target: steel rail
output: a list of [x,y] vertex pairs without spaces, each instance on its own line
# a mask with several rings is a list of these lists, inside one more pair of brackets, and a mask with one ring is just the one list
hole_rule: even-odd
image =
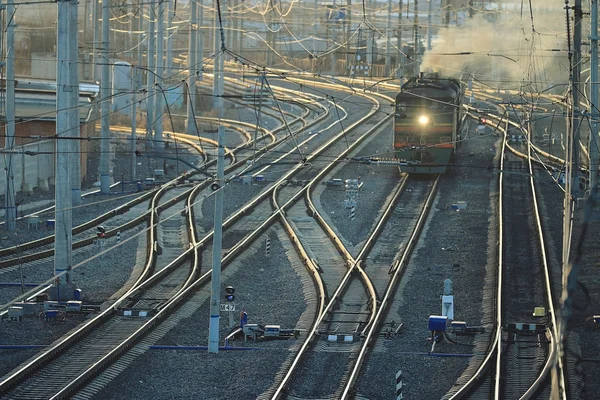
[[[351,396],[351,392],[361,370],[369,350],[371,342],[375,336],[375,333],[378,329],[394,294],[401,277],[403,276],[405,268],[408,264],[408,261],[417,243],[428,216],[439,185],[439,175],[438,175],[425,202],[415,226],[400,260],[393,274],[392,278],[389,282],[374,319],[371,324],[367,332],[366,338],[361,345],[358,356],[354,364],[350,377],[343,390],[341,399],[347,399]],[[399,190],[394,199],[393,204],[397,199],[401,191]],[[391,213],[392,207],[390,206],[387,211]]]
[[[104,311],[95,318],[82,326],[72,335],[48,349],[25,366],[0,383],[0,393],[15,385],[30,371],[36,369],[62,350],[79,337],[113,314],[116,308],[131,295],[141,287],[135,286],[115,302],[112,307]],[[170,264],[176,265],[186,258],[192,253],[196,254],[197,249],[201,248],[212,236],[212,230],[205,238],[197,243]],[[314,154],[310,158],[314,158],[334,144],[344,133],[342,133],[326,143]],[[149,254],[147,266],[152,265],[154,261],[153,252],[149,246]],[[223,225],[224,227],[232,223],[240,213],[239,213],[227,219]],[[298,165],[283,178],[279,181],[282,182],[287,177],[295,172],[302,165]],[[259,196],[256,200],[245,208],[249,209],[259,202],[263,196]],[[163,310],[169,309],[173,302],[169,302],[156,316],[162,315]],[[159,275],[168,271],[170,266],[164,268],[155,275]],[[235,253],[230,251],[224,259],[225,264],[229,257]],[[154,236],[152,233],[148,239],[149,243],[154,243]],[[190,291],[186,290],[180,295],[173,299],[179,299]],[[194,286],[203,281],[202,277],[192,284]],[[312,123],[316,123],[327,115],[323,115]],[[168,184],[174,184],[177,180],[173,180]],[[157,224],[153,221],[151,226],[155,227]],[[230,168],[231,170],[239,165],[233,165]],[[205,277],[211,274],[209,272],[202,276]],[[141,328],[138,332],[139,334],[145,328]],[[368,117],[373,116],[374,110]],[[155,219],[155,212],[151,214]],[[119,349],[124,348],[120,345]],[[135,283],[139,282],[139,278]]]

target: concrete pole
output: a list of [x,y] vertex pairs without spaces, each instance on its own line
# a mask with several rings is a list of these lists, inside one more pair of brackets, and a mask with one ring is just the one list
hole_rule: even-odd
[[427,51],[431,51],[432,44],[431,46],[432,36],[432,1],[430,0],[428,3],[428,17],[427,38]]
[[413,70],[414,72],[414,76],[418,76],[420,71],[420,58],[419,51],[420,53],[419,38],[418,4],[418,0],[415,0],[414,5],[414,26],[413,24],[414,32],[414,62],[415,62]]
[[198,0],[199,9],[198,24],[198,29],[196,30],[197,40],[197,50],[196,61],[198,65],[199,75],[197,80],[203,80],[203,74],[201,68],[205,68],[203,56],[204,52],[204,45],[205,31],[203,27],[202,29],[203,24],[204,10],[203,4],[203,0]]
[[[208,351],[212,353],[218,353],[219,337],[220,325],[219,327],[221,271],[222,238],[224,173],[224,141],[225,127],[219,124],[218,131],[217,177],[219,188],[215,196],[215,209],[214,224],[213,247],[213,257],[211,283],[211,292]],[[215,53],[219,57],[219,61],[215,60],[215,77],[214,88],[217,88],[217,92],[214,98],[214,105],[219,111],[219,118],[222,118],[224,114],[223,105],[223,97],[224,91],[223,78],[224,57],[221,54],[221,42],[224,46],[224,29],[221,34],[221,38],[217,33],[218,23],[218,17],[216,14],[215,19]],[[221,3],[224,11],[227,7],[226,2]],[[215,0],[215,9],[217,9],[217,3]]]
[[[70,125],[68,136],[75,138],[80,138],[80,123],[78,107],[79,105],[79,59],[78,42],[79,38],[78,19],[78,7],[77,0],[72,0],[69,6],[69,71],[69,84],[70,90],[69,95],[70,105],[69,103]],[[70,180],[72,200],[72,205],[78,205],[82,203],[81,192],[81,144],[78,139],[69,140],[71,145]]]
[[392,1],[393,0],[388,0],[388,15],[387,20],[386,39],[385,66],[385,76],[388,77],[391,73],[391,53],[390,38],[392,37],[391,26]]
[[599,114],[598,107],[600,107],[599,100],[599,90],[598,81],[599,77],[598,46],[598,0],[591,0],[591,25],[590,38],[591,42],[590,55],[590,78],[591,124],[589,145],[590,165],[590,190],[598,185],[599,144],[599,128],[598,124]]
[[137,69],[132,67],[131,72],[132,80],[131,78],[132,88],[131,117],[131,182],[135,181],[137,177],[136,168],[137,170],[137,158],[135,153],[137,145],[137,103],[138,83],[137,79],[138,75]]
[[233,31],[231,37],[233,38],[232,42],[236,52],[237,54],[241,54],[242,48],[243,48],[242,43],[242,36],[240,28],[240,22],[243,18],[241,11],[242,6],[240,0],[234,0],[234,11],[235,12],[231,13],[233,24]]
[[[133,34],[136,39],[134,42],[136,46],[134,50],[134,59],[136,64],[141,65],[143,50],[143,46],[138,44],[145,38],[140,33],[143,29],[143,20],[144,22],[142,7],[137,13],[137,15],[132,22],[132,28],[134,32]],[[136,13],[136,9],[133,9],[134,6],[132,5],[132,10]],[[147,41],[145,44],[147,45]]]
[[313,34],[313,53],[315,56],[313,59],[313,68],[312,72],[314,73],[316,72],[317,58],[316,60],[317,48],[317,43],[316,38],[318,37],[319,21],[320,21],[319,16],[318,1],[320,0],[315,0],[314,7],[314,11]]
[[110,74],[109,41],[109,26],[110,22],[109,15],[109,4],[110,0],[103,0],[102,4],[102,77],[100,87],[101,111],[101,143],[100,166],[100,189],[102,194],[110,194],[110,146],[109,142],[110,136],[110,117],[109,112],[111,88]]
[[[369,68],[369,74],[371,74],[372,76],[374,58],[373,51],[374,45],[373,47],[374,38],[374,34],[373,32],[370,28],[367,37],[367,47],[366,62]],[[365,74],[363,74],[363,78],[366,78]]]
[[88,0],[83,0],[84,4],[84,14],[82,30],[83,34],[83,40],[86,45],[88,43],[89,37],[87,27],[88,29],[88,21],[90,17],[89,12],[89,5],[90,1]]
[[154,147],[153,139],[154,117],[155,91],[155,76],[154,72],[155,66],[154,58],[155,46],[155,29],[156,13],[152,3],[149,7],[148,37],[147,58],[147,77],[146,81],[147,87],[147,96],[146,111],[147,115],[146,132],[146,146],[148,150]]
[[[576,181],[579,174],[580,156],[579,146],[580,140],[580,104],[579,95],[581,87],[581,42],[582,34],[583,14],[581,4],[581,0],[575,0],[574,11],[574,15],[573,38],[574,42],[573,65],[573,95],[574,119],[573,123],[574,129],[573,134],[572,163],[573,161],[572,171],[573,179]],[[577,196],[578,184],[573,184],[573,194]]]
[[57,31],[57,97],[56,128],[55,191],[55,238],[54,275],[63,274],[58,280],[59,285],[70,283],[69,273],[62,274],[71,269],[72,263],[72,200],[70,188],[69,153],[71,149],[69,140],[60,138],[68,135],[70,123],[68,110],[69,104],[69,70],[68,66],[69,48],[68,33],[70,0],[62,0],[57,3],[58,12]]
[[163,85],[164,63],[164,21],[166,5],[165,0],[160,0],[157,18],[156,59],[156,75],[155,114],[155,121],[154,144],[157,149],[161,149],[163,146],[163,115],[165,106],[162,83]]
[[[7,70],[6,79],[6,118],[7,122],[6,129],[6,137],[5,148],[8,150],[13,150],[15,145],[15,83],[14,60],[15,60],[14,43],[15,10],[13,1],[9,1],[6,7],[7,28],[6,63]],[[6,180],[5,209],[6,227],[8,231],[15,231],[17,214],[13,171],[14,165],[12,153],[6,156]]]
[[345,38],[344,42],[346,43],[345,48],[346,57],[345,55],[346,64],[346,73],[349,74],[351,70],[350,68],[352,61],[352,56],[350,53],[351,51],[350,38],[352,27],[352,0],[346,0],[346,14],[344,23],[345,25]]
[[404,75],[404,58],[402,42],[402,18],[403,0],[399,0],[398,28],[397,39],[398,56],[397,60],[398,70],[398,76],[400,79],[400,84],[402,84],[402,80]]
[[166,61],[166,65],[165,72],[162,77],[170,77],[172,73],[172,53],[173,55],[172,42],[173,34],[174,30],[171,29],[173,25],[174,9],[174,0],[168,0],[168,6],[167,27],[166,34],[167,38]]
[[94,60],[93,59],[88,52],[89,50],[90,34],[89,36],[90,16],[90,0],[84,0],[84,14],[82,30],[83,36],[82,40],[84,44],[85,51],[84,52],[84,59],[85,63],[82,69],[82,78],[89,81],[89,80],[93,79],[93,63],[89,62]]
[[[331,30],[331,35],[332,45],[335,49],[336,43],[335,44],[336,37],[336,22],[332,19],[331,18],[328,22],[329,27]],[[336,51],[332,51],[331,54],[331,73],[332,77],[336,75]],[[334,0],[333,1],[333,8],[334,10],[336,5],[335,0]]]
[[[220,97],[222,94],[221,87],[220,87],[223,77],[223,71],[220,67],[223,56],[221,49],[221,38],[219,32],[219,23],[218,14],[219,13],[215,12],[214,27],[214,43],[215,57],[213,63],[213,105],[214,109],[221,111],[223,109],[218,105],[223,103]],[[214,1],[215,9],[217,8],[217,3],[218,2]],[[268,54],[271,51],[267,50]]]
[[197,6],[195,1],[192,1],[190,7],[189,43],[187,62],[189,71],[187,109],[186,129],[186,133],[191,134],[197,134],[196,130],[195,115],[196,91],[196,84],[197,78],[196,71],[200,69],[196,56],[197,44],[197,32],[198,28],[197,13]]
[[101,9],[101,4],[102,4],[100,0],[94,0],[92,12],[93,45],[93,58],[94,62],[93,73],[93,77],[95,81],[100,81],[101,77],[101,58],[99,47],[100,49],[101,33],[101,27],[100,20],[102,12]]
[[222,238],[223,209],[224,157],[224,137],[225,127],[219,124],[218,131],[218,146],[217,169],[217,181],[219,188],[215,196],[215,203],[213,253],[212,267],[211,288],[210,318],[209,325],[209,346],[208,351],[212,353],[218,353],[219,338],[220,302],[221,268]]
[[[233,45],[235,37],[235,22],[231,19],[234,15],[234,13],[230,13],[228,10],[224,9],[223,12],[227,12],[229,14],[227,19],[231,21],[230,25],[228,26],[232,29],[230,30],[229,31],[229,35],[226,36],[227,41],[226,42],[226,47],[231,50],[235,50]],[[236,0],[231,0],[232,7],[235,8],[236,4]]]

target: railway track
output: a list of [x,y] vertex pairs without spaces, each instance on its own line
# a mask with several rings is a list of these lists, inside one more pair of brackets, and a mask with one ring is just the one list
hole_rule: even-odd
[[[51,256],[55,253],[53,248],[29,254],[23,254],[30,249],[38,249],[43,246],[52,244],[54,240],[54,234],[45,238],[0,250],[0,257],[4,256],[5,260],[0,261],[0,269],[35,261]],[[273,132],[266,135],[271,139],[271,143],[263,145],[259,150],[249,148],[255,143],[253,138],[237,147],[233,152],[228,151],[234,166],[239,167],[252,158],[283,143],[284,139],[276,140],[274,134],[286,128],[283,124]],[[147,193],[105,214],[95,218],[73,229],[73,234],[86,233],[115,216],[126,212],[138,204],[148,199],[151,193]],[[107,238],[114,237],[118,231],[122,232],[144,222],[141,216],[132,217],[132,222],[119,225],[105,234]],[[164,132],[168,135],[190,144],[201,156],[206,154],[201,147],[191,141],[190,135],[180,134],[175,134],[171,132]],[[73,242],[75,249],[91,245],[96,240],[95,235],[87,234],[88,238]],[[315,124],[322,120],[327,114],[323,113],[314,120],[308,123],[307,127]],[[181,181],[193,176],[195,171],[191,170],[180,178]],[[235,163],[234,153],[243,161]],[[252,124],[242,123],[236,124],[252,128]],[[206,163],[207,167],[216,163],[216,159]],[[113,127],[118,131],[127,131],[126,128]],[[261,137],[256,141],[264,141],[266,137]],[[20,257],[8,257],[18,253]],[[232,127],[235,121],[227,122]],[[234,169],[228,169],[229,174]],[[204,140],[211,142],[209,138]],[[268,133],[263,128],[263,132]]]
[[[502,128],[504,134],[499,169],[499,229],[497,283],[494,295],[494,312],[496,320],[493,332],[489,336],[488,351],[471,378],[448,397],[453,399],[464,398],[528,398],[554,390],[562,398],[566,398],[564,371],[556,352],[556,309],[552,294],[552,271],[546,255],[547,247],[544,240],[542,221],[537,200],[534,176],[534,164],[530,146],[526,146],[524,154],[514,149],[509,153],[507,126],[510,122],[504,120],[506,125]],[[550,387],[550,375],[556,361],[559,365],[557,377],[558,387]],[[536,311],[534,307],[543,307],[544,311]],[[525,227],[522,220],[528,221]]]
[[[82,336],[84,331],[88,331],[93,328],[95,324],[99,324],[102,318],[110,318],[120,304],[131,297],[132,293],[142,290],[143,285],[150,285],[167,273],[176,265],[189,257],[210,240],[210,233],[200,241],[194,244],[189,250],[185,251],[174,261],[159,271],[143,283],[137,282],[135,288],[115,303],[113,307],[78,329],[75,336],[63,339],[57,344],[42,353],[24,367],[13,373],[0,384],[0,391],[5,392],[34,371],[40,369],[50,358],[54,358],[56,354],[64,351],[68,348],[71,341],[75,341]],[[194,290],[196,286],[205,283],[211,273],[207,272],[200,278],[189,285],[185,289],[165,303],[159,312],[124,342],[120,344],[91,369],[81,372],[77,378],[72,380],[70,384],[54,395],[58,398],[72,394],[94,375],[111,363],[114,358],[132,344],[163,316],[165,311],[171,309]],[[244,243],[253,240],[260,232],[260,227],[257,232],[246,236],[242,242],[226,255],[223,261],[225,266],[226,262],[244,248]],[[347,132],[344,132],[321,147],[317,153],[310,158],[316,157],[334,144],[336,140],[340,140]],[[228,226],[238,217],[234,215],[224,222],[224,227]],[[290,172],[291,176],[302,165],[298,165]],[[151,237],[148,242],[154,243],[157,238]],[[262,196],[258,196],[254,203],[260,202]],[[155,251],[149,251],[150,259]],[[372,112],[367,118],[374,116]],[[362,135],[363,140],[368,135]],[[360,125],[355,122],[354,127]],[[149,244],[149,248],[156,248]],[[177,197],[174,202],[180,201]],[[242,211],[247,213],[247,208]],[[194,207],[190,203],[189,208]],[[149,260],[148,265],[153,264]],[[154,221],[151,226],[155,227]],[[263,224],[262,229],[267,225]]]

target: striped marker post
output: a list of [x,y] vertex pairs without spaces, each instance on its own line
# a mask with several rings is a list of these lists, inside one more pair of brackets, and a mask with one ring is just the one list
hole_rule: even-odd
[[116,234],[117,238],[117,242],[120,242],[121,238],[121,232],[119,231],[118,230]]
[[396,400],[402,400],[403,396],[402,392],[403,388],[402,371],[398,370],[396,374]]
[[351,207],[350,216],[350,218],[353,222],[355,218],[355,215],[356,207],[354,206]]
[[265,247],[265,255],[268,257],[270,254],[270,238],[268,237],[266,238]]

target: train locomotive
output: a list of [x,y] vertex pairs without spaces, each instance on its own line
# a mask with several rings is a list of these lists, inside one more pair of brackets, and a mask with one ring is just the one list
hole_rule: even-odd
[[417,77],[412,78],[402,85],[395,101],[394,132],[394,155],[400,162],[400,171],[412,174],[440,174],[445,173],[454,157],[459,137],[461,117],[462,86],[459,80],[451,78],[443,78],[436,74],[421,74]]

